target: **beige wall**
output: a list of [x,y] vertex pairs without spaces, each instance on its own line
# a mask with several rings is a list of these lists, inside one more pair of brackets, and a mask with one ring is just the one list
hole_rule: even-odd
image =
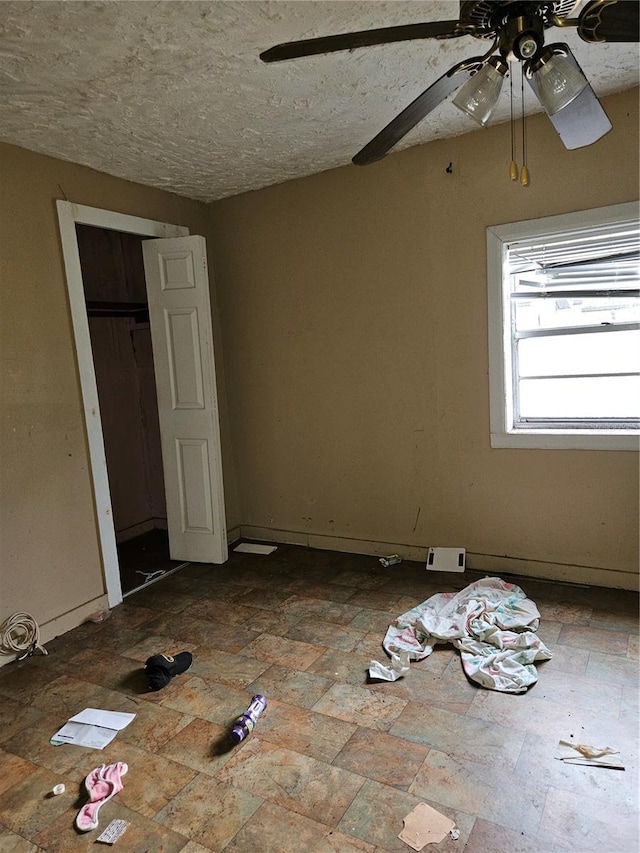
[[[0,213],[1,305],[0,336],[2,359],[0,386],[0,415],[2,419],[0,458],[0,621],[15,611],[29,611],[41,625],[46,638],[74,626],[104,601],[104,585],[90,481],[87,445],[55,205],[55,200],[66,196],[72,202],[186,226],[194,233],[205,233],[208,212],[203,204],[100,174],[92,170],[5,145],[0,145],[2,208]],[[223,359],[217,354],[222,416],[223,452],[228,526],[239,524],[224,394]]]
[[[257,536],[372,553],[396,550],[408,557],[422,557],[427,546],[466,546],[470,566],[625,587],[638,584],[638,455],[632,452],[490,449],[485,230],[487,226],[633,200],[638,198],[638,92],[634,91],[604,101],[615,129],[593,147],[567,153],[544,115],[528,122],[530,188],[509,182],[510,140],[508,124],[409,149],[368,167],[347,167],[218,202],[211,207],[211,241],[215,259],[243,532]],[[354,152],[365,140],[354,139]]]

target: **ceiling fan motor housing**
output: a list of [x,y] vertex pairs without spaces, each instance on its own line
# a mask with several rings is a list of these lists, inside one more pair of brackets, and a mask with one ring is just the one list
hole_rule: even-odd
[[532,0],[462,0],[460,7],[460,28],[470,34],[480,38],[494,38],[498,36],[500,53],[505,60],[531,61],[539,56],[544,45],[544,29],[553,25],[555,16],[566,17],[577,4],[575,0],[559,0],[547,2],[532,2]]

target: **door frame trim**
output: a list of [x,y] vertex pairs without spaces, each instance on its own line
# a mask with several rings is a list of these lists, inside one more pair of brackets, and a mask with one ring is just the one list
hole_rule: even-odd
[[56,204],[76,353],[88,447],[95,509],[104,577],[109,606],[113,607],[121,603],[123,599],[109,486],[104,442],[83,283],[76,227],[78,223],[141,236],[160,238],[188,236],[190,230],[186,227],[57,200]]

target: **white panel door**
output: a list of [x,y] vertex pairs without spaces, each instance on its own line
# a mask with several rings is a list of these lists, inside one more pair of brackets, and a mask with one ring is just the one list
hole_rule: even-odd
[[153,348],[166,496],[170,553],[174,560],[221,563],[227,559],[227,547],[221,460],[220,436],[205,239],[199,235],[166,239],[152,239],[143,242],[143,248]]

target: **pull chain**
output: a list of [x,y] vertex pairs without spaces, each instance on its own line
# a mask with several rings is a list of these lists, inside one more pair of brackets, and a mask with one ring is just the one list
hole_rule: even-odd
[[515,125],[514,114],[513,91],[513,75],[512,70],[509,71],[510,91],[510,107],[511,151],[511,161],[509,169],[509,176],[512,181],[517,181],[519,172],[517,164],[515,160]]
[[522,119],[522,151],[523,163],[520,175],[520,182],[523,187],[528,187],[530,184],[530,177],[528,168],[526,164],[527,158],[527,147],[526,126],[525,105],[524,82],[525,71],[524,73],[524,66],[521,62],[521,97]]

